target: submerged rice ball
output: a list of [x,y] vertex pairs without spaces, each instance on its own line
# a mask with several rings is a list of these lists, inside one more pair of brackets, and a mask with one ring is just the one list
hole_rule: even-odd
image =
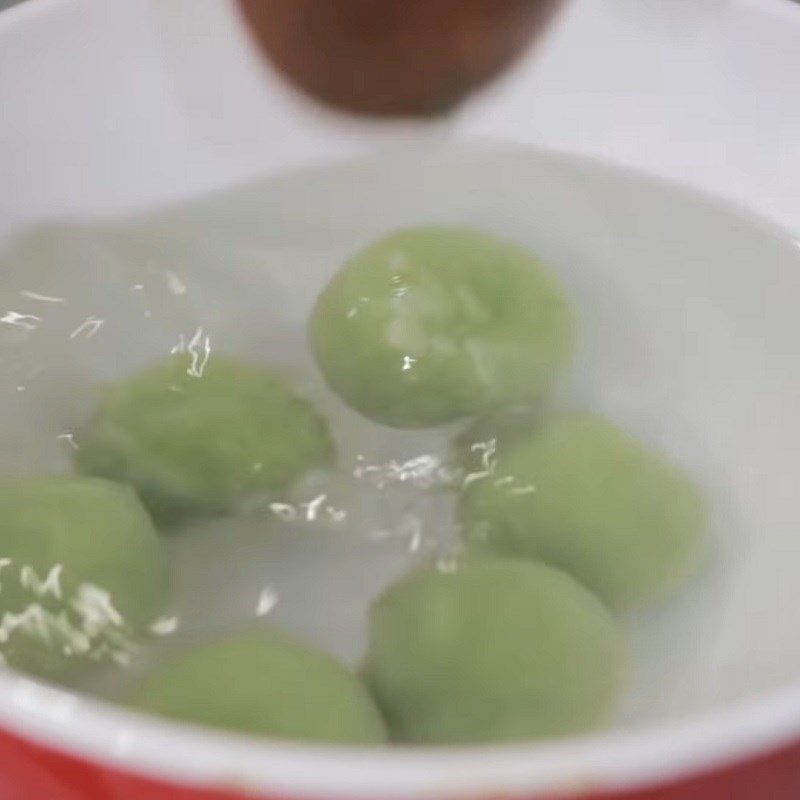
[[62,475],[54,476],[6,477],[0,480],[0,651],[9,665],[47,677],[62,677],[76,664],[110,660],[126,663],[132,654],[133,637],[144,630],[161,610],[167,587],[167,573],[161,542],[147,513],[132,488],[93,477]]
[[613,607],[629,607],[659,598],[684,581],[697,565],[705,545],[705,503],[697,487],[682,469],[669,462],[605,419],[589,413],[559,416],[519,439],[514,445],[499,454],[491,474],[467,486],[461,500],[460,514],[468,543],[499,554],[531,557],[562,568],[583,582]]
[[531,253],[512,243],[466,228],[426,227],[401,231],[382,239],[355,256],[335,275],[319,297],[310,322],[310,342],[318,364],[327,382],[348,404],[371,419],[395,427],[419,428],[433,426],[476,413],[501,402],[539,397],[571,354],[573,334],[570,310],[556,280]]
[[623,683],[625,650],[619,630],[598,599],[569,576],[550,567],[523,560],[473,559],[459,563],[454,571],[422,570],[392,586],[373,607],[364,675],[384,713],[392,737],[400,742],[442,744],[529,739],[574,733],[593,727],[606,717]]
[[225,358],[212,356],[202,371],[197,370],[186,355],[176,355],[108,389],[91,427],[77,438],[76,464],[80,471],[132,483],[153,515],[161,522],[171,522],[190,514],[227,512],[249,493],[281,493],[307,470],[330,463],[334,450],[327,426],[308,401],[298,396],[283,376]]
[[380,743],[385,740],[384,723],[367,690],[357,678],[326,654],[305,646],[277,629],[248,632],[191,648],[154,668],[136,692],[132,705],[144,710],[178,720],[275,738],[354,744]]

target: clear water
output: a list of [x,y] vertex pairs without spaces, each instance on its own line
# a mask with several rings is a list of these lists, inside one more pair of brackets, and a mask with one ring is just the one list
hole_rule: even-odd
[[[219,195],[120,224],[46,226],[16,237],[0,258],[0,471],[36,472],[68,469],[76,432],[90,415],[100,383],[121,378],[177,347],[204,349],[290,369],[298,386],[329,419],[339,450],[339,470],[307,476],[285,499],[248,503],[237,516],[194,522],[165,539],[175,570],[174,601],[157,627],[156,650],[238,626],[276,624],[287,627],[353,665],[361,658],[368,605],[385,586],[420,560],[449,557],[457,545],[447,445],[460,426],[423,432],[396,431],[365,421],[327,392],[305,346],[305,321],[317,292],[349,253],[398,226],[437,222],[475,225],[517,239],[542,255],[559,275],[577,307],[582,329],[579,358],[553,398],[554,406],[588,406],[603,411],[685,463],[708,488],[714,509],[713,529],[735,538],[734,513],[716,500],[717,477],[672,401],[671,386],[652,374],[643,332],[647,324],[615,281],[614,260],[624,234],[606,216],[604,202],[574,178],[542,173],[526,165],[523,152],[480,147],[419,157],[398,153],[258,182]],[[637,723],[702,706],[705,688],[703,643],[714,628],[720,569],[713,565],[670,604],[626,618],[633,649],[634,677],[615,724]],[[125,691],[126,671],[110,670],[88,677],[83,688],[112,698]],[[550,200],[568,197],[582,228],[575,239],[547,213]]]

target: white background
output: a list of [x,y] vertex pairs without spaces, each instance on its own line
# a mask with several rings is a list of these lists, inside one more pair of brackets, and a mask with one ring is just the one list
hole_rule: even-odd
[[[415,125],[360,122],[321,111],[287,89],[254,52],[227,0],[118,0],[106,4],[90,0],[36,0],[0,13],[0,231],[32,218],[106,214],[177,197],[311,159],[358,151],[382,141],[406,138]],[[704,187],[742,202],[798,230],[800,218],[800,6],[782,0],[574,0],[546,40],[508,75],[445,121],[421,127],[425,135],[459,133],[499,135],[600,156]]]

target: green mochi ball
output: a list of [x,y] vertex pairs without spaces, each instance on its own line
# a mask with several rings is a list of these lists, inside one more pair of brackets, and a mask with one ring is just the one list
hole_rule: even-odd
[[460,516],[468,543],[499,554],[529,557],[557,566],[576,577],[614,608],[625,608],[661,598],[683,582],[699,564],[705,544],[705,500],[684,470],[649,449],[605,419],[585,412],[560,416],[524,436],[498,455],[492,474],[467,486],[460,501]]
[[330,463],[334,448],[325,422],[305,399],[297,396],[283,376],[214,355],[200,372],[184,354],[170,358],[108,389],[90,427],[77,438],[76,465],[81,472],[132,483],[158,522],[169,523],[194,514],[228,512],[248,494],[261,492],[276,494],[284,491],[307,470]]
[[384,723],[366,688],[358,678],[325,653],[313,650],[274,628],[237,634],[229,638],[196,646],[156,666],[137,689],[132,705],[147,711],[178,720],[246,733],[285,739],[354,744],[382,743],[386,737]]
[[384,713],[392,737],[399,742],[441,744],[520,740],[565,735],[593,728],[606,718],[623,684],[626,671],[626,649],[619,629],[601,602],[575,580],[554,568],[528,561],[472,558],[458,563],[454,571],[422,570],[391,587],[372,608],[369,647],[363,673]]
[[310,323],[310,341],[315,358],[328,384],[347,403],[372,420],[399,428],[422,428],[442,424],[483,410],[500,402],[540,397],[571,354],[573,335],[572,316],[557,281],[530,252],[512,243],[472,230],[454,227],[425,227],[400,231],[381,240],[354,256],[333,278],[318,298]]
[[169,581],[161,543],[151,519],[132,488],[97,478],[65,475],[0,478],[0,649],[7,664],[49,678],[65,677],[81,664],[112,660],[124,664],[131,658],[135,635],[144,631],[161,611]]

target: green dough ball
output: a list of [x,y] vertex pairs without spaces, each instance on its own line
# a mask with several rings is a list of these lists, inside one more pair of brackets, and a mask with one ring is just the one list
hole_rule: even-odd
[[625,679],[626,650],[620,632],[600,601],[571,577],[555,569],[534,562],[491,559],[464,560],[453,572],[420,571],[391,588],[372,609],[369,649],[363,672],[385,716],[391,734],[397,741],[440,744],[529,739],[574,733],[592,728],[606,717]]
[[273,629],[242,633],[230,638],[197,646],[157,666],[138,689],[134,703],[139,708],[174,719],[247,733],[286,739],[358,744],[382,743],[386,737],[383,720],[366,688],[359,679],[326,654],[307,647],[279,631]]
[[371,419],[395,427],[420,428],[441,424],[481,411],[500,402],[541,396],[570,354],[573,336],[571,315],[558,284],[533,255],[517,245],[472,230],[443,227],[427,227],[396,232],[356,255],[338,272],[319,297],[310,322],[310,341],[318,364],[328,383],[347,403]]
[[0,479],[0,587],[0,651],[10,665],[48,677],[62,677],[78,664],[111,659],[124,663],[131,657],[132,638],[156,618],[165,600],[167,573],[161,542],[143,505],[132,488],[97,478],[64,475],[58,476],[10,477]]
[[493,474],[468,486],[462,497],[460,514],[468,542],[495,552],[539,559],[568,571],[600,595],[611,607],[627,607],[660,598],[687,578],[700,559],[705,539],[705,505],[701,494],[686,473],[604,419],[590,414],[573,414],[559,417],[523,438],[497,458]]
[[185,355],[177,355],[108,389],[92,426],[79,437],[76,464],[81,472],[108,477],[133,484],[158,521],[168,523],[195,513],[225,513],[251,492],[280,493],[309,469],[330,463],[334,449],[326,425],[306,400],[296,395],[282,376],[214,355],[200,373]]

